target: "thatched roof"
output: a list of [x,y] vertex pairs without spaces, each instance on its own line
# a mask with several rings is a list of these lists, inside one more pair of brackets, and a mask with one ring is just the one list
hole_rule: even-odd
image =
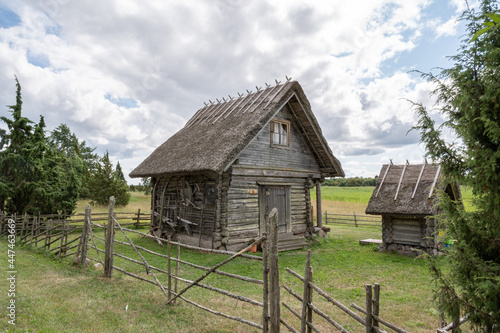
[[146,177],[173,174],[206,172],[220,174],[227,169],[250,142],[272,119],[285,105],[289,105],[295,117],[301,122],[303,135],[305,135],[320,166],[324,176],[345,176],[340,163],[333,155],[315,117],[312,112],[310,105],[299,83],[295,81],[287,82],[273,86],[230,100],[208,105],[197,111],[184,127],[160,146],[134,170],[130,173],[130,177]]
[[432,203],[433,196],[436,194],[437,190],[445,190],[454,200],[460,197],[459,187],[455,184],[443,184],[441,177],[441,173],[440,166],[431,164],[409,165],[395,165],[391,164],[383,165],[373,193],[366,209],[366,214],[387,215],[417,215],[426,216],[435,214]]

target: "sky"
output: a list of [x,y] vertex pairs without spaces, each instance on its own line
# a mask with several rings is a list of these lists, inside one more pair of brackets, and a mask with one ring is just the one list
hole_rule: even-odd
[[[374,177],[391,158],[395,164],[423,162],[425,152],[416,131],[407,132],[416,124],[417,117],[409,100],[432,107],[434,102],[428,94],[434,87],[421,78],[419,72],[438,72],[438,68],[453,65],[447,58],[457,53],[464,31],[463,22],[457,20],[466,7],[465,0],[358,0],[354,1],[242,0],[190,0],[178,1],[90,0],[82,1],[60,0],[0,0],[0,115],[10,117],[8,106],[15,104],[15,75],[22,85],[23,115],[36,122],[43,115],[49,132],[62,123],[101,155],[108,151],[113,164],[119,162],[127,175],[155,149],[183,126],[205,102],[254,89],[290,77],[301,84],[334,155],[340,160],[347,177]],[[128,182],[137,184],[140,180],[127,178]]]

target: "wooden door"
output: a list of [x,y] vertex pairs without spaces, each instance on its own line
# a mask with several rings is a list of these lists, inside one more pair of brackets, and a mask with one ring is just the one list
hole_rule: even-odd
[[261,219],[260,228],[260,234],[269,230],[268,226],[265,224],[265,220],[271,210],[276,207],[278,211],[278,219],[279,233],[284,233],[291,232],[290,211],[290,186],[284,186],[267,185],[263,186],[260,186],[259,193],[260,194],[259,207]]

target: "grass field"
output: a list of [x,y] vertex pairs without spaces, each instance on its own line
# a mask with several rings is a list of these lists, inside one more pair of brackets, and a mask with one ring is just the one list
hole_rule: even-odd
[[[92,268],[84,270],[74,266],[70,261],[60,261],[52,256],[20,246],[16,247],[16,268],[18,272],[16,284],[17,326],[8,326],[5,311],[0,312],[0,332],[227,332],[256,332],[254,328],[203,312],[181,301],[175,306],[165,306],[166,299],[158,287],[131,278],[116,271],[111,281],[102,277],[102,271]],[[373,227],[356,227],[334,225],[328,238],[317,240],[311,245],[315,284],[348,307],[352,302],[364,306],[364,284],[381,284],[381,316],[411,332],[432,332],[437,326],[438,311],[432,300],[432,283],[425,261],[389,253],[379,253],[374,246],[360,246],[358,240],[364,238],[380,238],[380,229]],[[185,296],[206,306],[244,318],[259,322],[261,309],[193,287]],[[356,189],[323,187],[323,209],[333,213],[342,213],[342,209],[361,213],[368,203],[370,188],[361,188],[363,193],[356,197]],[[306,250],[299,250],[280,253],[280,282],[301,293],[301,283],[285,271],[286,266],[303,275]],[[211,275],[203,282],[259,300],[261,296],[260,287],[251,284],[241,283],[216,275]],[[316,295],[313,303],[352,332],[364,332],[363,328],[339,310],[332,307]],[[261,279],[261,262],[242,260],[232,262],[221,270]],[[181,249],[181,259],[211,267],[227,257]],[[150,197],[134,192],[130,205],[118,209],[124,211],[149,210]],[[167,249],[136,234],[129,235],[136,244],[164,253]],[[115,265],[124,267],[146,278],[143,267],[115,258]],[[203,273],[182,265],[180,276],[189,279],[195,279]],[[144,254],[150,265],[162,268],[166,266],[165,259]],[[131,248],[116,244],[115,250],[140,261]],[[300,305],[282,289],[281,298],[300,312]],[[284,318],[298,327],[297,321],[286,309],[282,308]],[[3,277],[0,281],[0,292],[8,291],[8,281]],[[333,330],[316,316],[318,325],[324,332]],[[3,238],[0,242],[0,253],[7,253],[7,244]],[[107,211],[107,207],[92,207],[92,211]],[[78,211],[82,211],[87,202],[80,202]],[[5,305],[8,299],[3,295],[0,299]],[[117,232],[117,239],[124,240],[124,236]],[[165,283],[165,276],[159,279]],[[8,262],[5,255],[2,260]]]

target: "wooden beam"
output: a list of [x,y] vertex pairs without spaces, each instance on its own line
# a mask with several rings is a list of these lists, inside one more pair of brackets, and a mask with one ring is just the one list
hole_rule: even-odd
[[411,198],[413,199],[415,195],[420,181],[424,171],[426,163],[424,163],[421,170],[415,186],[415,188],[412,194]]
[[316,187],[316,197],[317,213],[316,211],[317,217],[317,226],[318,228],[322,228],[323,227],[322,214],[322,209],[321,190],[321,183],[319,182],[317,182]]
[[406,161],[406,163],[403,168],[400,179],[398,185],[395,195],[394,200],[396,200],[402,183],[402,179],[403,180],[407,165],[408,165],[408,161]]
[[375,195],[375,197],[377,197],[384,182],[389,171],[390,167],[393,164],[388,164],[387,168],[382,179],[380,184]]
[[441,167],[441,165],[439,165],[432,185],[431,188],[428,198],[431,198],[435,187],[440,173]]

